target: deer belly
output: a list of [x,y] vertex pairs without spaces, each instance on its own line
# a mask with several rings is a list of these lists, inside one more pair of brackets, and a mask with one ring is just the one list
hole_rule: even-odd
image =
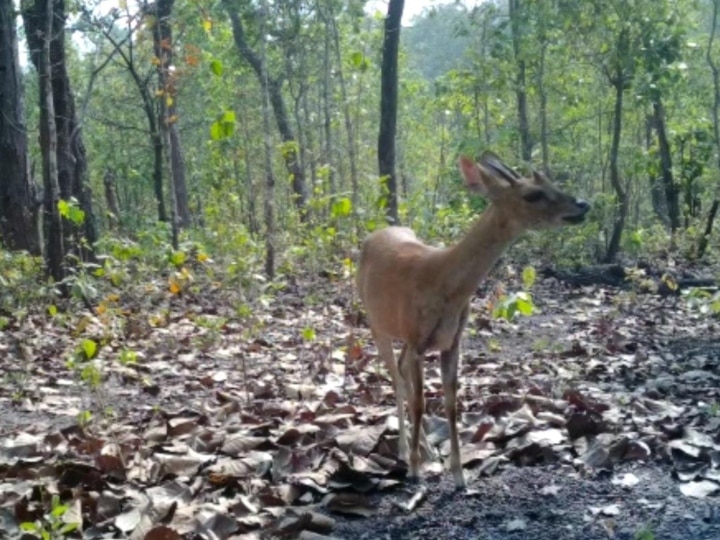
[[425,346],[423,352],[430,350],[434,350],[445,351],[450,349],[453,345],[457,335],[460,330],[459,325],[459,314],[440,319],[436,324],[432,331],[424,342]]

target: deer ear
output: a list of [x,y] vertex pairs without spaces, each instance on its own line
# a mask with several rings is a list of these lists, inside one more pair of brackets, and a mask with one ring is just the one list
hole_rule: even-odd
[[489,190],[485,184],[483,176],[477,164],[471,159],[465,156],[461,156],[459,160],[459,166],[466,185],[471,190],[476,191],[484,195],[487,195]]
[[480,164],[478,164],[473,160],[465,156],[461,156],[459,162],[460,169],[465,181],[467,187],[471,190],[476,192],[489,199],[493,199],[493,196],[500,187],[497,182],[493,174]]

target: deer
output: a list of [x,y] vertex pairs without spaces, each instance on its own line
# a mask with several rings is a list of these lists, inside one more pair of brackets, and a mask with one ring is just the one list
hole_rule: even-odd
[[[449,426],[450,444],[450,466],[457,490],[465,487],[457,428],[457,393],[461,335],[467,323],[472,296],[510,244],[525,232],[582,223],[590,209],[590,203],[561,191],[543,173],[533,170],[531,176],[523,177],[492,152],[486,151],[477,162],[465,156],[459,157],[459,168],[468,189],[483,196],[489,204],[465,235],[456,243],[447,247],[435,247],[422,242],[411,228],[393,225],[372,232],[363,242],[356,277],[356,285],[378,353],[390,376],[396,400],[398,421],[398,458],[408,464],[408,479],[417,482],[421,463],[420,445],[432,455],[423,427],[424,401],[424,361],[426,353],[439,350],[445,414]],[[404,416],[404,406],[406,399],[412,430],[409,449]],[[402,341],[403,346],[396,364],[392,340]]]

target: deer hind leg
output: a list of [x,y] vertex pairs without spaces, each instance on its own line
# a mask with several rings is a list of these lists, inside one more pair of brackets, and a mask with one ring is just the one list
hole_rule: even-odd
[[406,431],[404,406],[405,398],[410,392],[407,391],[407,384],[405,384],[403,378],[399,372],[392,345],[392,339],[386,336],[373,331],[373,337],[376,343],[379,357],[385,365],[390,375],[396,400],[398,421],[398,429],[399,433],[398,442],[398,458],[406,462],[409,462],[409,457],[408,440]]
[[420,440],[424,438],[423,419],[425,405],[424,394],[424,374],[423,355],[417,353],[413,344],[405,344],[400,362],[400,372],[406,383],[407,398],[412,422],[412,435],[410,448],[409,475],[411,479],[418,479],[421,459],[420,448]]
[[450,456],[450,465],[457,488],[465,488],[465,483],[460,454],[459,440],[457,426],[457,393],[458,383],[459,345],[461,335],[467,319],[468,310],[467,306],[461,316],[461,322],[450,349],[441,352],[441,372],[444,395],[444,403],[450,434],[451,449]]

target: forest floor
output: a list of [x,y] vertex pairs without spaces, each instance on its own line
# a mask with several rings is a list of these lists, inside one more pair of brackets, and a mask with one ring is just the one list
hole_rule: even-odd
[[[19,538],[21,523],[28,535],[54,530],[61,538],[77,525],[85,538],[210,539],[290,538],[399,539],[622,539],[717,540],[720,536],[720,323],[690,307],[683,298],[596,287],[571,288],[553,279],[540,280],[532,289],[536,313],[509,322],[488,317],[486,294],[477,295],[464,343],[460,380],[462,450],[468,489],[458,493],[440,459],[426,461],[420,484],[406,482],[406,465],[396,459],[397,421],[391,388],[363,322],[357,320],[349,281],[332,275],[292,282],[248,311],[237,294],[210,282],[179,293],[161,282],[105,298],[94,310],[48,314],[46,309],[8,316],[0,336],[0,537]],[[442,457],[449,451],[436,354],[426,360],[427,434]]]

